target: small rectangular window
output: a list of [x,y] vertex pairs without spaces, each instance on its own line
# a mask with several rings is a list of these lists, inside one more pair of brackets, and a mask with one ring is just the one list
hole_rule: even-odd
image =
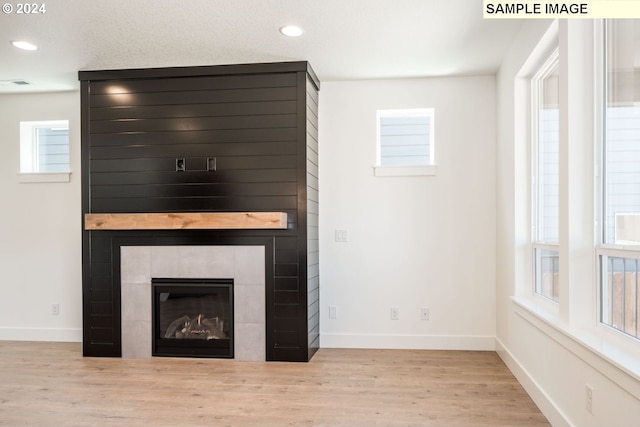
[[57,120],[55,121],[26,121],[20,122],[20,172],[23,174],[39,174],[68,173],[70,170],[69,159],[69,120]]
[[[429,169],[419,169],[426,167],[433,167],[435,163],[435,151],[434,136],[435,132],[434,109],[400,109],[398,110],[377,110],[377,168],[394,168],[401,172],[397,175],[415,175],[428,174]],[[390,175],[386,173],[376,173],[376,175]],[[421,170],[426,173],[419,173]]]

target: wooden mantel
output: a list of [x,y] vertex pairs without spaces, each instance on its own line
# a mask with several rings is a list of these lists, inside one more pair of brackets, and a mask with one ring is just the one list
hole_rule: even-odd
[[165,230],[188,229],[287,229],[287,213],[281,212],[202,212],[200,213],[151,213],[85,214],[85,230]]

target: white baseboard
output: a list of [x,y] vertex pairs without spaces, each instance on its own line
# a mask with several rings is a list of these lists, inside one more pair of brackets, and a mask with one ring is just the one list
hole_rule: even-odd
[[554,427],[573,427],[573,424],[568,420],[535,380],[504,345],[498,338],[495,338],[495,345],[496,351],[499,356],[504,362],[534,402],[545,416]]
[[14,328],[0,327],[0,340],[5,341],[36,341],[59,342],[82,342],[82,329],[80,328],[52,329],[42,328]]
[[382,349],[410,349],[433,350],[460,350],[491,351],[495,350],[495,336],[457,336],[435,335],[391,335],[369,334],[326,334],[320,333],[320,348],[359,348]]

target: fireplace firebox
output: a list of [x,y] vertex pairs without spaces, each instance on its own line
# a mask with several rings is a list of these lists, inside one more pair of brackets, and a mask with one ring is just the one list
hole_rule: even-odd
[[188,279],[152,278],[153,293],[152,310],[153,325],[152,356],[234,358],[233,321],[233,279]]

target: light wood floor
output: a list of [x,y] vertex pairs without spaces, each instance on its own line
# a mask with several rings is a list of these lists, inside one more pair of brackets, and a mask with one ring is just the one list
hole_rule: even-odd
[[106,358],[82,358],[80,343],[0,342],[0,426],[84,426],[351,426],[549,426],[548,422],[496,354],[492,352],[321,349],[309,363],[258,363],[216,359],[192,359],[156,358],[140,360]]

